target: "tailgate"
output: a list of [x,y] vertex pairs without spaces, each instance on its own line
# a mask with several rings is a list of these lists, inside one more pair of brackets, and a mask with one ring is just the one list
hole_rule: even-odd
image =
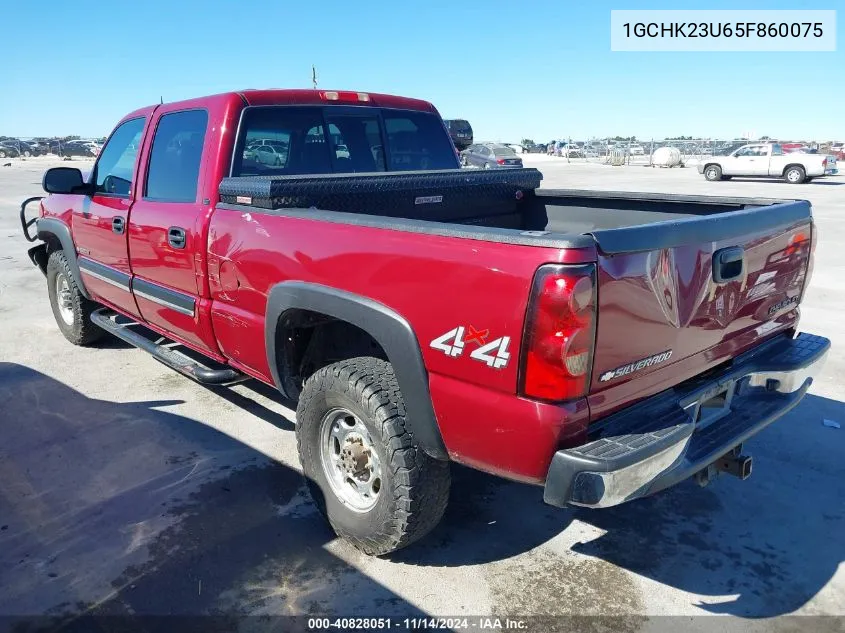
[[807,274],[812,242],[812,216],[808,201],[791,201],[698,217],[594,232],[598,247],[598,321],[591,388],[593,415],[599,417],[637,398],[665,389],[732,357],[770,335],[793,326],[798,318],[798,306]]

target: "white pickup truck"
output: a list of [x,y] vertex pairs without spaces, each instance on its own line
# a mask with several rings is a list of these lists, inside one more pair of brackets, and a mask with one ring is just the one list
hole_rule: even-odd
[[780,144],[765,143],[744,145],[727,156],[716,156],[702,160],[697,169],[708,181],[729,180],[732,176],[753,177],[772,177],[783,178],[787,183],[794,184],[809,182],[814,178],[837,173],[836,162],[831,156],[811,154],[785,154]]

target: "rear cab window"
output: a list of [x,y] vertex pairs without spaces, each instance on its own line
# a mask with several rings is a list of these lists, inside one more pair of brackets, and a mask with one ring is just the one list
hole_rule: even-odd
[[204,110],[187,110],[163,114],[159,120],[151,149],[144,196],[147,200],[166,202],[194,202],[197,196],[197,189],[205,136],[208,120],[208,113]]
[[324,174],[335,173],[375,173],[387,171],[407,171],[457,169],[458,163],[450,140],[438,116],[428,112],[371,107],[275,106],[252,106],[243,111],[231,168],[231,176]]

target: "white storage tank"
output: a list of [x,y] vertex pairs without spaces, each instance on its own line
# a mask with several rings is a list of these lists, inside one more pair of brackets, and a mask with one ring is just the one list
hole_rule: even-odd
[[652,159],[652,164],[661,167],[674,167],[680,165],[681,161],[681,153],[676,147],[660,147],[653,152]]

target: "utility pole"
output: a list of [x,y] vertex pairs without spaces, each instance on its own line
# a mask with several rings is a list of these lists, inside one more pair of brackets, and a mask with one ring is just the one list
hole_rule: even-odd
[[317,78],[316,69],[314,65],[312,63],[312,80],[313,88],[316,89],[317,87]]

